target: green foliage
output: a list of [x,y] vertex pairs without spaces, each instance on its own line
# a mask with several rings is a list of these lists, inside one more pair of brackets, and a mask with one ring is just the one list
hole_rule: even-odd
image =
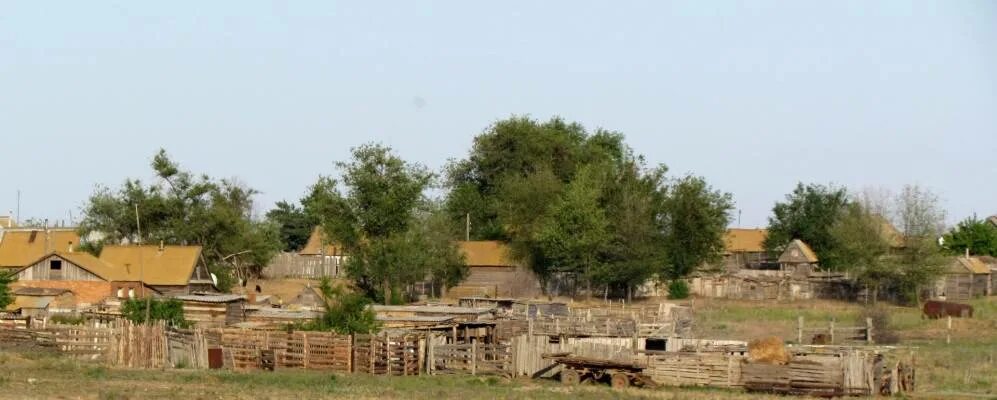
[[[258,274],[265,265],[281,247],[279,225],[257,221],[251,218],[254,196],[259,192],[233,180],[216,180],[204,175],[198,176],[183,170],[161,149],[152,162],[152,167],[160,183],[147,185],[138,180],[127,179],[119,189],[113,191],[106,187],[98,187],[84,206],[84,217],[80,224],[81,237],[98,231],[104,239],[91,245],[98,249],[104,243],[136,242],[153,243],[162,241],[167,244],[203,246],[203,263],[227,268],[240,277]],[[142,237],[138,238],[135,210],[136,204],[139,210],[142,232]]]
[[283,201],[278,201],[274,209],[267,212],[266,216],[267,220],[279,226],[280,239],[283,246],[283,251],[299,251],[305,246],[310,235],[313,229],[319,222],[318,218],[312,215],[297,205]]
[[223,292],[230,292],[233,287],[235,287],[238,282],[238,278],[233,275],[232,269],[225,265],[213,264],[208,266],[209,272],[214,274],[217,280],[216,288]]
[[897,289],[901,295],[901,299],[909,303],[919,303],[922,289],[931,284],[944,272],[945,260],[937,243],[937,239],[943,232],[945,215],[940,206],[940,199],[929,190],[916,185],[906,185],[895,201],[901,233],[905,244],[895,260],[899,263],[899,279],[896,283]]
[[463,261],[458,254],[451,235],[445,228],[441,232],[439,223],[429,223],[436,212],[423,196],[430,183],[432,176],[424,167],[406,162],[392,153],[390,148],[377,145],[366,145],[353,149],[353,160],[337,163],[342,172],[342,179],[345,192],[341,192],[336,180],[328,177],[321,178],[312,188],[303,203],[307,211],[318,216],[328,239],[342,242],[350,256],[346,260],[346,271],[367,295],[384,302],[404,299],[399,291],[427,278],[434,277],[449,285],[454,283],[463,276]]
[[690,294],[690,290],[687,283],[681,279],[676,279],[669,282],[668,287],[668,299],[683,299],[688,298]]
[[61,314],[55,314],[50,316],[49,320],[51,323],[69,325],[80,325],[85,322],[85,318],[79,315]]
[[298,329],[307,330],[334,331],[341,334],[368,333],[376,333],[380,328],[380,324],[376,321],[374,312],[369,307],[371,301],[361,293],[346,292],[341,286],[333,287],[328,277],[323,279],[319,288],[324,302],[325,311],[321,316],[309,323],[301,325]]
[[672,189],[665,185],[665,166],[648,169],[624,142],[621,133],[599,130],[590,134],[579,124],[566,122],[557,118],[543,122],[524,117],[514,117],[498,122],[476,137],[469,156],[448,166],[446,177],[450,191],[446,201],[446,209],[454,225],[463,227],[466,216],[470,215],[471,239],[495,239],[509,241],[514,256],[533,268],[543,281],[566,274],[603,287],[606,292],[632,288],[656,274],[684,276],[703,262],[719,258],[723,234],[731,204],[730,195],[713,190],[700,178],[679,179]]
[[15,281],[16,281],[16,277],[12,274],[0,271],[0,310],[2,310],[8,305],[12,303],[15,299],[13,294],[10,289],[9,285]]
[[997,256],[997,227],[987,221],[978,219],[974,216],[962,221],[953,229],[944,236],[944,245],[951,253],[958,254],[964,254],[968,248],[970,254],[975,255],[982,255]]
[[145,315],[148,300],[149,314],[150,321],[157,321],[161,320],[172,326],[183,327],[189,327],[190,324],[184,319],[183,306],[182,302],[176,299],[127,299],[122,302],[121,307],[121,312],[124,317],[129,320],[136,323],[146,323]]
[[857,203],[850,203],[844,207],[840,216],[831,228],[831,232],[835,246],[820,256],[835,259],[843,269],[854,272],[859,282],[867,286],[872,292],[873,301],[877,301],[879,289],[888,282],[898,279],[897,265],[888,257],[890,245],[887,241],[880,218],[882,217],[872,213],[865,207]]
[[574,181],[568,184],[562,196],[550,205],[542,227],[537,231],[533,240],[541,249],[543,257],[555,266],[554,272],[567,272],[585,279],[591,284],[593,277],[600,268],[601,260],[598,256],[610,242],[609,224],[604,211],[599,202],[601,194],[600,190],[602,179],[595,168],[585,168]]
[[849,203],[846,190],[838,187],[815,184],[806,185],[799,183],[792,193],[787,195],[785,202],[776,203],[773,209],[773,215],[769,218],[768,235],[764,243],[766,250],[776,255],[793,239],[800,239],[809,245],[821,258],[821,265],[835,269],[839,264],[828,251],[835,246],[834,237],[830,231],[845,206]]
[[732,195],[711,188],[702,177],[687,176],[674,182],[669,189],[664,200],[663,215],[665,238],[664,242],[668,262],[662,274],[671,279],[685,277],[702,264],[719,260],[724,247],[723,237],[733,206]]

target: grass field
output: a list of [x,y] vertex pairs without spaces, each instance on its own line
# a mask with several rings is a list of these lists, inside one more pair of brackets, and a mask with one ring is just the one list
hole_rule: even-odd
[[[733,391],[686,388],[633,389],[615,391],[605,386],[585,385],[568,389],[553,381],[467,377],[402,377],[386,378],[361,375],[339,375],[310,371],[250,372],[171,370],[137,370],[115,369],[69,359],[48,351],[4,348],[0,344],[0,399],[44,398],[85,399],[279,399],[345,398],[366,399],[573,399],[786,399],[790,397],[749,394]],[[997,366],[994,359],[997,351],[997,301],[992,298],[974,301],[976,319],[954,319],[951,345],[945,343],[945,320],[921,321],[917,309],[896,307],[891,309],[892,321],[901,339],[900,346],[913,346],[917,356],[917,374],[918,392],[909,397],[926,399],[943,398],[997,398]],[[796,317],[801,314],[809,323],[824,324],[833,317],[841,325],[854,323],[862,311],[860,305],[821,301],[775,304],[697,299],[694,303],[696,315],[696,335],[708,338],[750,339],[773,334],[789,339],[795,338]]]

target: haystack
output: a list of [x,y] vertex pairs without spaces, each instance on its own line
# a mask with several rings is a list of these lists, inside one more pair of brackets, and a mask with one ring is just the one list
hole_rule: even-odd
[[749,359],[752,363],[775,364],[787,364],[790,360],[790,356],[783,342],[780,338],[774,336],[770,336],[751,341],[748,345]]

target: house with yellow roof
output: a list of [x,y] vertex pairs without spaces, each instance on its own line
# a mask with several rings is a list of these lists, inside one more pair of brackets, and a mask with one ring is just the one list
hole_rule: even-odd
[[768,233],[766,229],[755,229],[732,228],[725,231],[724,240],[723,266],[728,271],[735,271],[743,268],[754,269],[777,269],[778,265],[771,258],[763,246]]
[[14,228],[5,230],[3,236],[0,240],[0,269],[19,269],[27,266],[36,261],[43,256],[54,251],[68,251],[79,246],[80,238],[74,228]]
[[201,246],[112,246],[103,247],[100,257],[69,248],[64,251],[52,251],[24,264],[25,266],[14,270],[16,281],[11,286],[15,288],[62,289],[71,291],[77,304],[77,309],[82,309],[101,302],[108,297],[122,299],[149,296],[174,296],[214,290],[213,280],[208,272],[199,262]]
[[465,259],[465,263],[468,267],[468,275],[461,284],[449,290],[447,294],[451,298],[472,297],[487,297],[491,298],[502,297],[525,298],[537,296],[542,292],[539,280],[533,272],[512,257],[510,249],[505,243],[498,241],[459,241],[458,246]]
[[945,298],[946,300],[965,301],[977,297],[992,295],[993,291],[992,271],[990,265],[980,257],[966,256],[954,257],[948,265],[944,275],[936,286],[936,296]]

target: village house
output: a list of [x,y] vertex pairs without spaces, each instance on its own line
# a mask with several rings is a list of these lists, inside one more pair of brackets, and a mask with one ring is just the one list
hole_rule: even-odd
[[451,298],[470,297],[504,297],[527,298],[539,295],[541,291],[540,283],[533,271],[512,259],[508,245],[498,241],[460,241],[458,245],[465,258],[465,262],[469,269],[467,278],[456,287],[450,289],[447,294]]
[[764,247],[764,242],[767,236],[767,229],[747,229],[733,228],[726,231],[724,237],[723,267],[727,271],[733,272],[743,268],[754,269],[777,269],[778,265],[771,258]]
[[799,239],[793,239],[790,243],[779,257],[778,262],[780,266],[780,270],[789,274],[797,278],[805,278],[817,270],[817,264],[819,260],[815,252],[806,243]]
[[10,228],[3,230],[3,235],[0,241],[0,270],[7,269],[19,269],[27,266],[36,261],[43,256],[54,251],[68,251],[79,246],[80,238],[76,232],[75,228]]
[[992,268],[979,257],[960,256],[955,258],[949,263],[944,276],[939,281],[936,287],[937,296],[953,301],[965,301],[976,297],[987,296],[993,294]]
[[173,296],[215,291],[213,279],[205,266],[200,262],[201,246],[108,245],[102,248],[99,259],[105,263],[115,267],[112,279],[116,283],[112,288],[116,294],[122,291],[142,290],[142,283],[158,295]]
[[342,260],[345,255],[345,251],[341,245],[334,243],[326,243],[324,231],[321,227],[316,226],[310,235],[306,245],[297,253],[302,256],[321,257],[325,257],[331,260],[338,265]]
[[38,258],[16,272],[15,276],[17,280],[11,286],[18,289],[26,288],[60,290],[68,290],[73,294],[77,309],[81,309],[98,303],[113,294],[111,282],[115,273],[115,267],[102,261],[88,253],[73,251],[54,251]]

